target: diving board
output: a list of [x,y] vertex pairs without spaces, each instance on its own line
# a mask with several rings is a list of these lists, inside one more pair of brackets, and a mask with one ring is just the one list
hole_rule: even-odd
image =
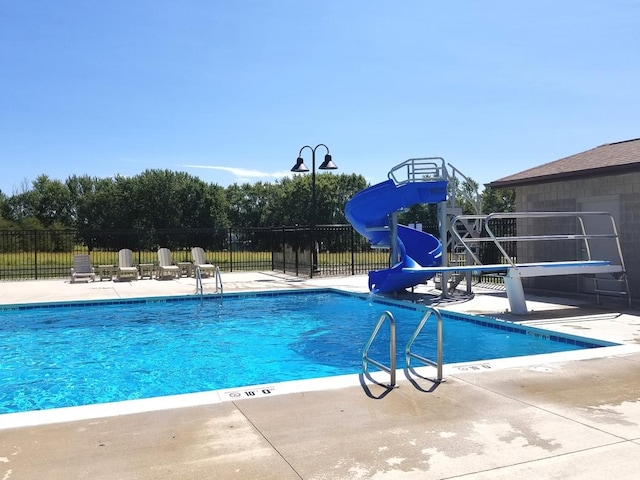
[[403,272],[409,273],[430,272],[436,273],[451,272],[505,272],[505,284],[511,312],[515,314],[528,314],[521,278],[545,276],[615,273],[624,273],[623,265],[615,265],[608,261],[593,260],[591,261],[573,261],[502,264],[472,265],[441,267],[423,267],[403,268]]

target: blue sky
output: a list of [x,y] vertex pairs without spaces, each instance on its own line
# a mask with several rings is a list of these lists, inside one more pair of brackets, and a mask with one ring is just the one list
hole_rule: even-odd
[[71,174],[98,176],[135,175],[151,167],[183,171],[220,185],[275,180],[289,174],[302,145],[328,144],[339,173],[362,173],[372,184],[384,180],[391,167],[411,157],[440,156],[480,184],[607,143],[640,137],[640,3],[633,0],[452,1],[448,2],[359,0],[310,1],[298,0],[183,0],[179,2],[158,0],[4,0],[0,4],[0,190],[9,196],[42,174],[64,181]]

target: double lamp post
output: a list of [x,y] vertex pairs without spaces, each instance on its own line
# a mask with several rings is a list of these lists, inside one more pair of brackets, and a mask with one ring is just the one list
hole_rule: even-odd
[[317,256],[319,247],[316,239],[315,232],[317,217],[316,177],[316,151],[320,146],[327,150],[324,159],[319,168],[321,170],[334,170],[338,168],[333,162],[328,147],[323,144],[319,144],[314,147],[307,145],[303,146],[300,150],[295,164],[291,171],[297,173],[305,173],[310,171],[304,163],[302,156],[303,150],[307,149],[311,150],[312,154],[311,185],[312,190],[311,207],[311,243],[312,263],[310,276],[313,278],[313,274],[318,272],[318,261]]

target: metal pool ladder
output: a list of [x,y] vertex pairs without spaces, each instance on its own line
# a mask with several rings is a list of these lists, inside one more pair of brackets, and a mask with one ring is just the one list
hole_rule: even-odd
[[[395,320],[391,312],[385,311],[380,317],[363,351],[363,373],[368,376],[368,364],[370,363],[376,366],[380,369],[390,374],[390,383],[386,386],[393,389],[396,385],[396,337]],[[389,320],[390,334],[390,365],[389,367],[373,359],[368,356],[369,350],[382,325],[385,320]]]
[[[202,274],[201,270],[198,265],[195,270],[196,288],[196,294],[200,294],[201,298],[203,295],[203,289]],[[220,269],[216,265],[215,272],[215,293],[220,293],[221,298],[223,295],[223,286]]]
[[[429,307],[410,338],[405,349],[405,356],[406,370],[411,369],[411,359],[417,360],[426,365],[436,367],[437,373],[435,378],[427,379],[435,383],[439,383],[444,382],[443,377],[443,337],[442,318],[440,313],[434,308]],[[363,350],[363,373],[368,376],[368,365],[373,364],[381,370],[390,374],[390,383],[384,386],[391,388],[396,387],[396,323],[392,313],[386,310],[380,317],[372,333]],[[436,318],[436,361],[431,360],[424,357],[411,351],[414,342],[421,332],[425,324],[433,314]],[[390,364],[388,367],[380,362],[369,357],[369,350],[381,327],[385,320],[389,320],[390,336]]]
[[198,292],[202,298],[203,292],[203,287],[201,270],[199,266],[197,266],[195,270],[196,288],[196,292],[194,293],[198,294]]
[[[443,376],[442,372],[443,368],[442,327],[442,318],[440,313],[434,308],[429,307],[407,344],[405,351],[405,358],[406,368],[410,370],[410,363],[412,358],[417,360],[428,366],[434,366],[437,370],[437,374],[436,378],[430,380],[435,383],[439,383],[443,382]],[[427,321],[431,316],[435,314],[437,323],[436,326],[436,360],[435,362],[411,351],[414,342],[422,330]]]
[[223,285],[220,270],[218,266],[216,266],[215,271],[215,293],[219,292],[221,297],[223,296]]

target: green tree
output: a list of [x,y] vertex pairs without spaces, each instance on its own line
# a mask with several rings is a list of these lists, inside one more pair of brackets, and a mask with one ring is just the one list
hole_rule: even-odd
[[500,189],[486,188],[482,195],[482,209],[484,213],[505,212],[514,212],[516,205],[516,197],[514,189]]
[[[129,216],[131,223],[137,228],[198,228],[227,227],[229,223],[227,214],[228,210],[228,205],[223,187],[213,184],[209,185],[198,178],[183,172],[173,172],[169,170],[148,170],[130,180],[130,192],[126,193],[128,204],[133,213]],[[121,185],[127,185],[122,180]]]
[[[316,175],[316,200],[315,221],[316,225],[329,224],[341,224],[346,223],[344,209],[346,202],[358,192],[366,187],[367,183],[363,176],[354,174],[342,174],[338,175],[326,173]],[[298,175],[292,179],[284,178],[277,184],[280,190],[279,200],[282,223],[291,225],[293,224],[308,225],[312,222],[313,211],[312,194],[312,180],[311,175]]]
[[25,192],[15,194],[9,198],[5,203],[4,210],[6,218],[20,224],[26,220],[31,218],[36,219],[36,199],[34,193],[31,191],[23,191]]
[[69,227],[73,225],[73,209],[71,205],[71,196],[69,190],[65,184],[58,180],[51,180],[47,175],[42,174],[33,182],[33,186],[30,197],[33,202],[34,215],[41,223],[46,228],[50,228],[55,222],[64,227]]
[[437,211],[437,205],[433,204],[417,204],[410,207],[407,211],[403,212],[398,215],[398,222],[401,224],[420,223],[423,225],[423,229],[436,229],[438,224]]
[[280,223],[277,221],[278,215],[276,212],[278,208],[277,199],[277,188],[272,184],[260,182],[253,184],[245,183],[241,185],[235,184],[230,185],[225,191],[226,199],[229,206],[229,218],[230,224],[237,226],[268,226]]

